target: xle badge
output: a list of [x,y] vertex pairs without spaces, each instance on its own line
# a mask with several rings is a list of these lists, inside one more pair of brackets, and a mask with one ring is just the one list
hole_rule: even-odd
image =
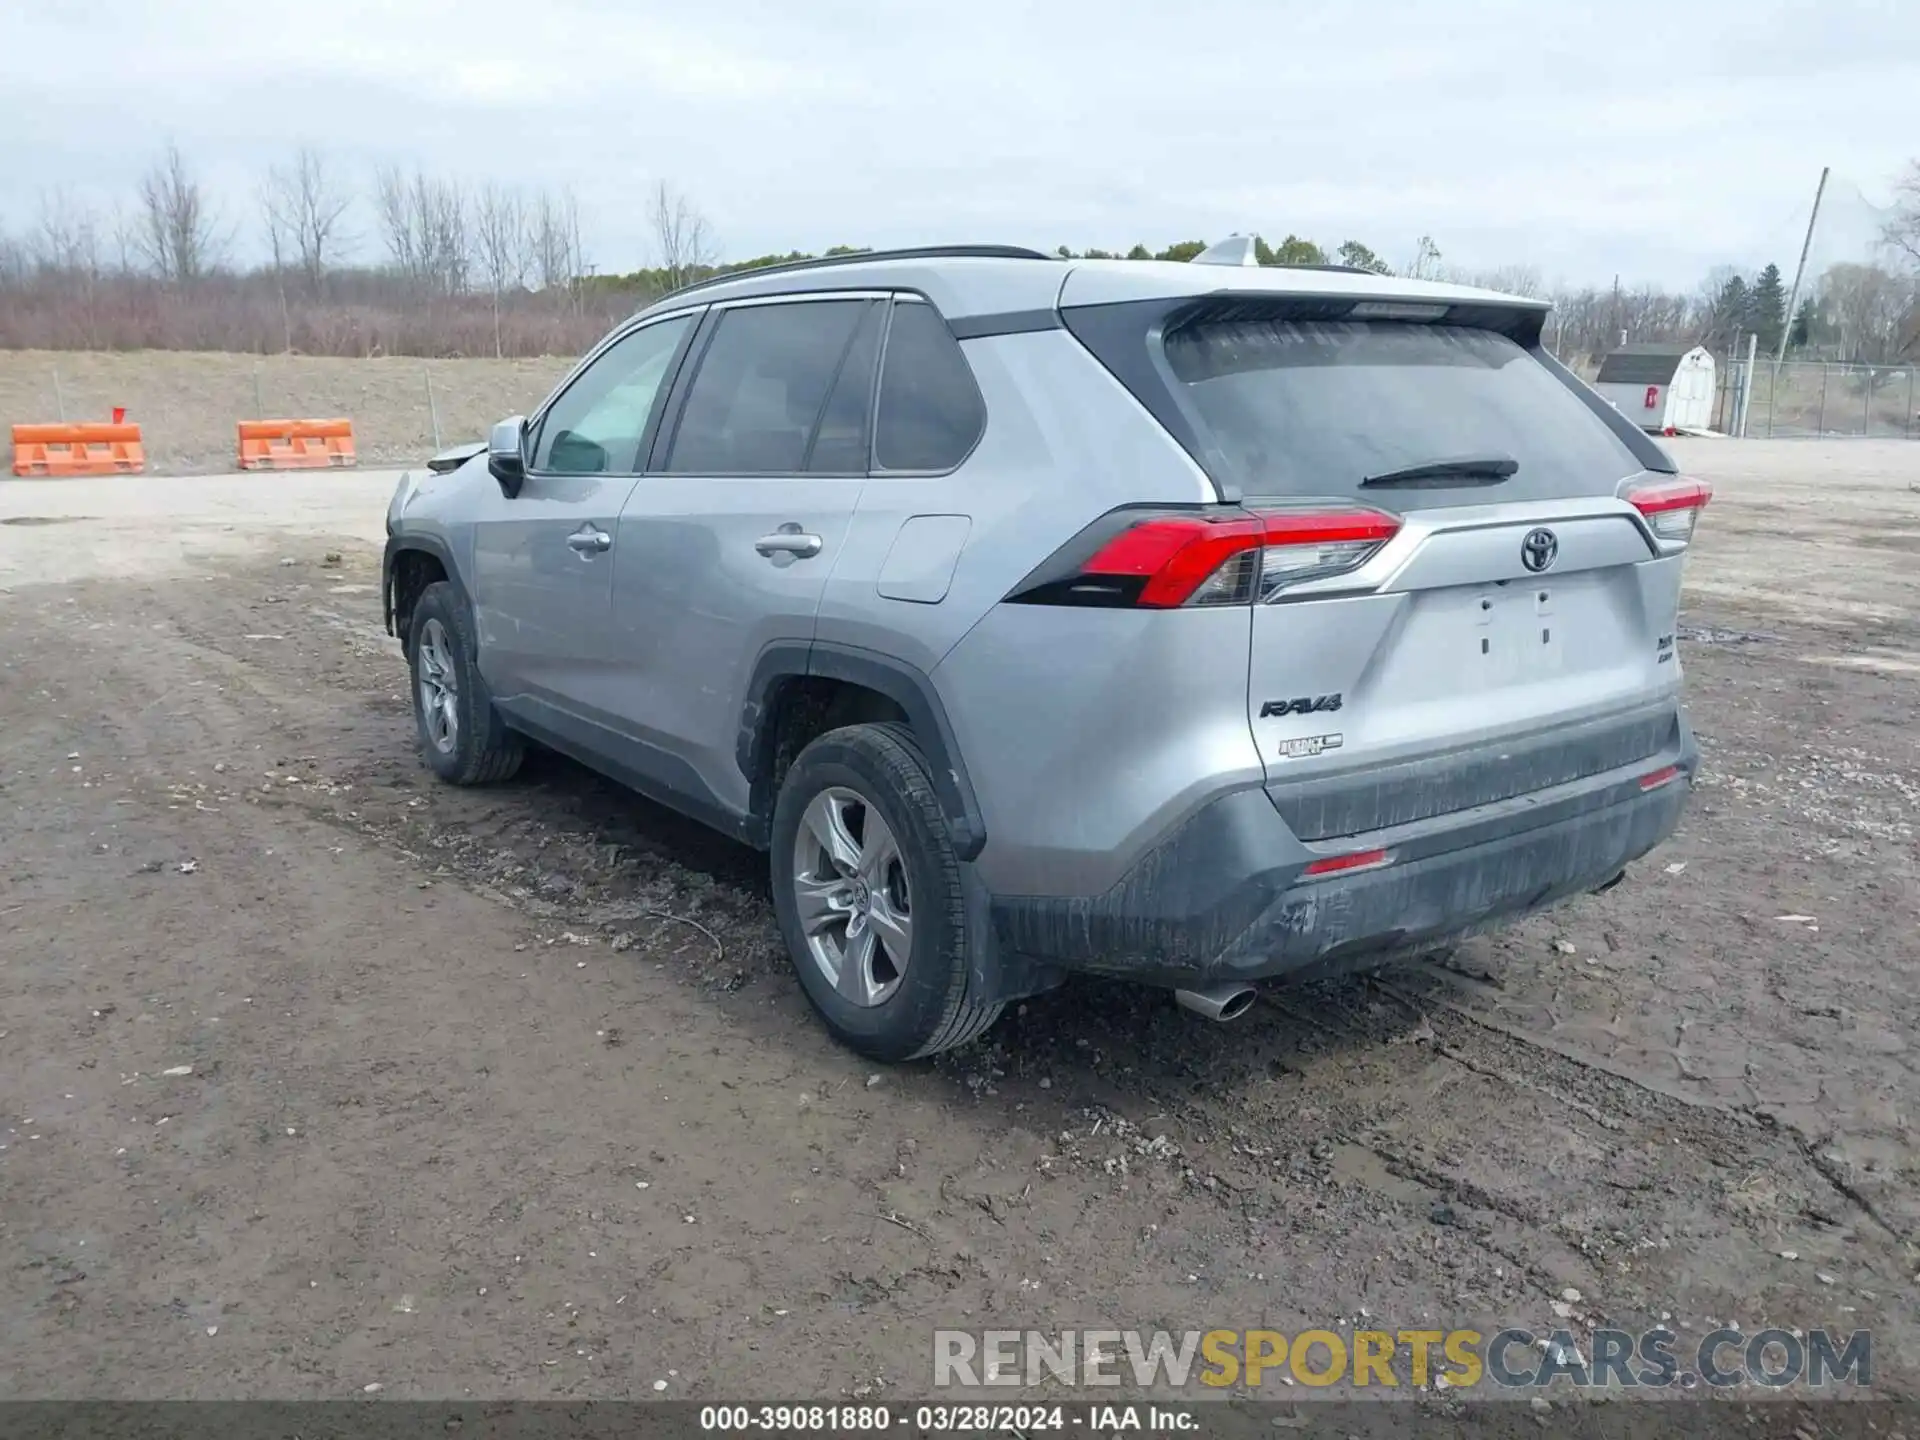
[[1326,735],[1300,738],[1281,741],[1278,747],[1279,758],[1306,758],[1319,755],[1325,751],[1342,747],[1343,735],[1339,733]]
[[1291,715],[1339,711],[1342,705],[1342,693],[1307,697],[1297,697],[1285,700],[1270,700],[1262,704],[1259,718],[1273,718]]

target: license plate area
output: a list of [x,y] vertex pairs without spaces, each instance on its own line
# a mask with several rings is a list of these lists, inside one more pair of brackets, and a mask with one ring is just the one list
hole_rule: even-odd
[[1564,673],[1570,639],[1577,648],[1578,636],[1568,634],[1580,606],[1560,604],[1560,582],[1513,583],[1481,587],[1461,597],[1465,615],[1464,642],[1447,648],[1465,650],[1460,662],[1477,684],[1500,686],[1533,681]]

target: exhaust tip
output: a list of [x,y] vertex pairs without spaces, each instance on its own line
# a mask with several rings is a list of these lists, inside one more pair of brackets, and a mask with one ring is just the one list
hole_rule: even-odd
[[1176,989],[1175,998],[1178,1005],[1217,1023],[1224,1023],[1240,1017],[1252,1006],[1257,996],[1256,987],[1242,983],[1228,983],[1200,990]]
[[1223,1022],[1237,1018],[1251,1008],[1256,997],[1256,993],[1252,987],[1247,987],[1235,993],[1222,1007],[1219,1018]]

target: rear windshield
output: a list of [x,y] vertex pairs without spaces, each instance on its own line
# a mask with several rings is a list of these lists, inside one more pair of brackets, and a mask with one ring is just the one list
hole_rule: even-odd
[[[1390,505],[1396,493],[1410,494],[1402,508],[1439,504],[1493,503],[1613,492],[1619,480],[1643,468],[1621,440],[1566,386],[1511,339],[1492,331],[1456,326],[1378,321],[1336,322],[1255,320],[1195,324],[1166,337],[1165,356],[1202,426],[1247,495],[1364,495]],[[1425,481],[1416,489],[1359,489],[1362,478],[1444,460],[1496,456],[1516,461],[1519,469],[1500,483]]]

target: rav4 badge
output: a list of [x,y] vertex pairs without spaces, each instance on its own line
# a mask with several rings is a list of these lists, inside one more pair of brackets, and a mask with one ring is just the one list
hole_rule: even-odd
[[1297,697],[1284,700],[1271,700],[1264,702],[1259,713],[1261,718],[1273,718],[1291,715],[1339,711],[1342,705],[1342,693],[1335,693],[1327,695]]

